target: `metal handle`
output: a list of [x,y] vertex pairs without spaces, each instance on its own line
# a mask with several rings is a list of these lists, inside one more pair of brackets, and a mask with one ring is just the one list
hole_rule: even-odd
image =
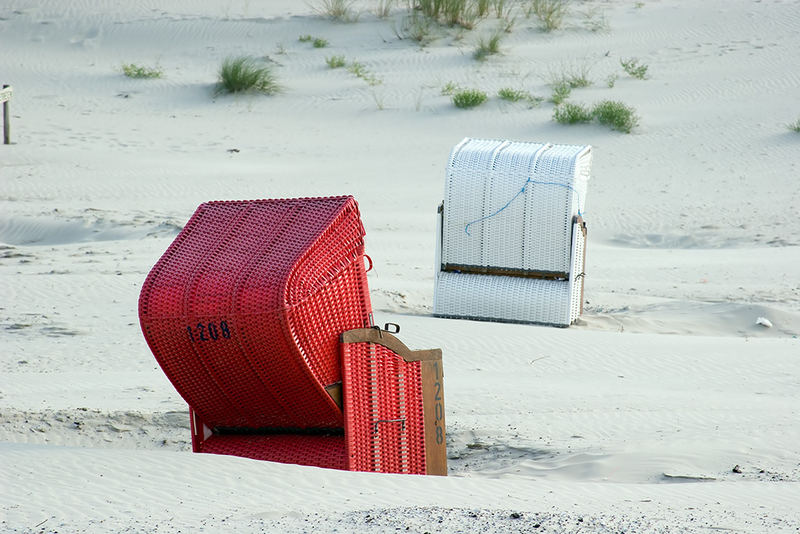
[[400,419],[395,419],[379,420],[374,422],[373,434],[378,434],[378,429],[379,423],[394,423],[401,422],[401,431],[405,431],[405,418],[398,418]]
[[[399,324],[393,323],[385,323],[384,327],[384,331],[386,331],[390,333],[396,334],[400,332],[400,328]],[[394,327],[394,330],[390,330],[390,326]]]

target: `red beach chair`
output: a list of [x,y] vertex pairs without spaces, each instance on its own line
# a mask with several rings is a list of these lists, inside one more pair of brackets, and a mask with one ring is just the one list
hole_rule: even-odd
[[[193,451],[235,455],[257,459],[341,469],[362,469],[348,459],[347,422],[342,407],[342,361],[339,337],[348,330],[373,326],[366,276],[363,226],[353,197],[323,198],[209,202],[201,205],[146,278],[139,300],[140,321],[145,338],[162,369],[190,407]],[[348,387],[358,387],[355,380]]]

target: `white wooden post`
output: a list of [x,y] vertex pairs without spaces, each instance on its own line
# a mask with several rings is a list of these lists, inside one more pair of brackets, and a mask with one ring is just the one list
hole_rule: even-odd
[[7,84],[3,84],[2,88],[0,91],[0,100],[3,104],[3,134],[4,144],[10,144],[10,124],[9,101],[12,95],[13,90],[11,86]]

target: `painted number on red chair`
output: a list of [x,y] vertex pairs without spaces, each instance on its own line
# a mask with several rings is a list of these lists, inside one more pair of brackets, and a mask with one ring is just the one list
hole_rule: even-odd
[[435,394],[434,395],[434,407],[436,430],[436,443],[441,445],[444,441],[444,430],[442,422],[444,417],[443,406],[442,384],[441,381],[441,370],[438,362],[434,362],[435,376],[436,381],[434,383]]
[[213,322],[205,323],[199,322],[194,326],[187,326],[186,328],[191,342],[216,341],[220,339],[231,339],[231,333],[230,327],[226,321],[221,321],[218,323]]

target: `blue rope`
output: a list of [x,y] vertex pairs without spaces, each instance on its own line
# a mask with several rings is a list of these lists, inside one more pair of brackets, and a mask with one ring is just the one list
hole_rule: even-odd
[[[503,207],[491,214],[477,219],[470,222],[465,226],[465,233],[470,237],[469,227],[474,224],[478,223],[491,218],[497,215],[506,209],[521,195],[525,193],[528,184],[549,185],[553,185],[563,187],[574,192],[578,195],[578,205],[580,205],[580,193],[570,185],[557,182],[546,182],[533,180],[529,177],[522,187]],[[582,217],[582,212],[578,208],[578,215]]]

